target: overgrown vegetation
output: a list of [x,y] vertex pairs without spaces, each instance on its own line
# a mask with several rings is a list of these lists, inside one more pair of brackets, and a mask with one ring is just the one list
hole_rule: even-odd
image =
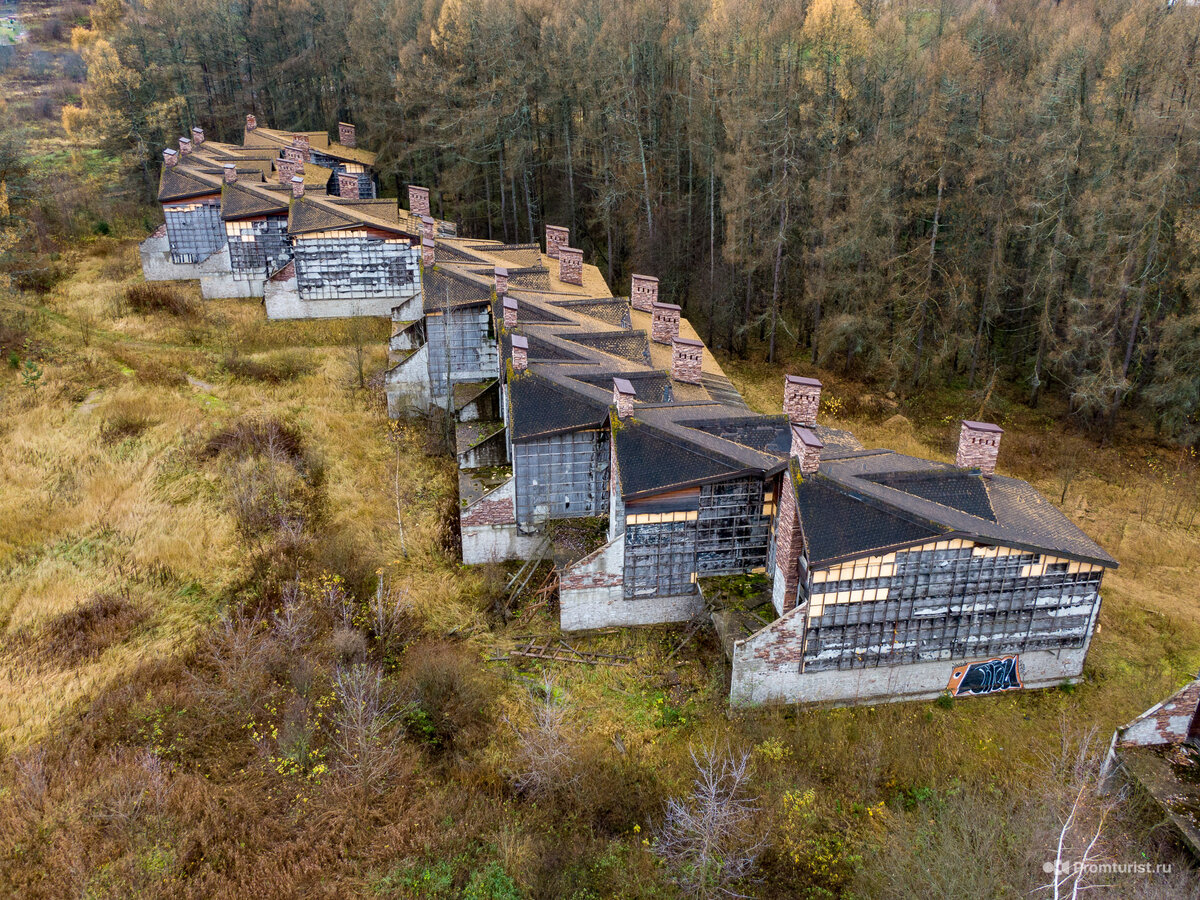
[[[384,366],[387,322],[266,322],[256,301],[201,302],[194,284],[171,287],[199,312],[193,317],[132,310],[125,291],[140,281],[135,242],[159,216],[122,195],[112,153],[71,148],[51,119],[27,114],[40,99],[62,103],[54,74],[35,82],[28,60],[3,71],[13,116],[31,123],[30,152],[60,180],[44,241],[22,247],[61,273],[45,291],[0,290],[0,766],[0,895],[26,898],[271,896],[536,898],[669,897],[722,888],[761,898],[1037,897],[1071,811],[1063,844],[1077,860],[1103,816],[1102,852],[1114,860],[1173,864],[1171,875],[1116,877],[1087,895],[1138,900],[1196,895],[1200,881],[1153,814],[1125,796],[1103,801],[1092,790],[1097,758],[1112,727],[1159,700],[1200,668],[1194,574],[1200,563],[1195,459],[1156,442],[1153,424],[1131,414],[1103,448],[1061,422],[1066,401],[1050,397],[1034,412],[1008,387],[927,390],[894,398],[827,369],[825,422],[854,429],[866,443],[950,459],[959,417],[980,410],[1007,427],[1000,469],[1029,478],[1123,562],[1106,580],[1100,626],[1079,688],[965,701],[833,710],[769,709],[729,714],[722,653],[711,633],[647,627],[569,638],[572,646],[619,658],[620,665],[490,663],[521,642],[559,640],[552,591],[540,596],[541,569],[510,597],[512,567],[461,568],[453,542],[455,472],[436,422],[387,423],[380,393],[359,388]],[[722,359],[752,407],[778,412],[782,370],[762,363]],[[761,586],[752,577],[723,583],[732,600],[749,600]],[[237,368],[246,359],[279,375]],[[578,551],[595,540],[585,525]]]
[[898,392],[1003,383],[1035,407],[1047,393],[1065,401],[1076,423],[1110,437],[1124,408],[1140,407],[1180,444],[1200,441],[1200,223],[1196,211],[1200,113],[1190,99],[1197,87],[1200,8],[1167,0],[1095,0],[997,5],[983,0],[739,2],[506,3],[493,0],[310,2],[301,10],[253,3],[215,13],[210,0],[182,0],[136,10],[101,2],[74,40],[92,75],[63,121],[127,163],[146,192],[155,186],[160,152],[200,118],[212,137],[238,141],[247,110],[282,128],[331,129],[348,116],[358,121],[358,145],[380,149],[384,186],[399,193],[408,180],[433,187],[434,211],[479,236],[538,242],[544,223],[570,226],[572,239],[622,293],[632,270],[658,275],[665,299],[681,303],[710,345],[750,358],[800,358],[850,377],[874,380]]

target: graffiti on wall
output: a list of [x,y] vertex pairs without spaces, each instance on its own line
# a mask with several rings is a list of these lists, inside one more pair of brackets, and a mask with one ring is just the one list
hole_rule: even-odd
[[973,662],[954,668],[947,689],[953,696],[982,695],[1000,691],[1021,689],[1023,685],[1019,674],[1019,656],[1014,655]]

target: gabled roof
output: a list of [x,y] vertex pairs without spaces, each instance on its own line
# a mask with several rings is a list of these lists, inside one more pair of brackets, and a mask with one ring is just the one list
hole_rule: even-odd
[[445,267],[437,267],[425,273],[423,288],[424,311],[437,313],[448,307],[452,309],[456,308],[490,304],[492,299],[491,286],[485,281]]
[[945,533],[945,529],[917,522],[884,507],[862,501],[819,476],[804,479],[796,493],[796,505],[810,566],[816,568],[838,559],[877,554],[901,546],[923,541]]
[[315,232],[370,227],[405,235],[414,238],[419,236],[419,232],[410,227],[407,217],[402,221],[394,200],[345,200],[334,197],[306,195],[292,201],[289,218],[289,231],[293,234],[302,234]]
[[743,469],[636,421],[619,420],[613,422],[613,440],[616,448],[621,494],[627,500],[696,485],[733,476]]
[[519,442],[588,427],[598,427],[606,421],[609,412],[608,395],[601,392],[602,398],[597,398],[592,390],[573,389],[529,370],[509,382],[511,440]]
[[292,198],[290,189],[283,186],[275,187],[261,183],[246,183],[240,182],[222,185],[221,219],[233,220],[266,215],[286,215]]
[[172,166],[163,165],[160,177],[158,200],[165,203],[201,197],[221,193],[222,178],[220,174],[207,172],[190,165],[184,160]]
[[[828,507],[830,491],[842,495],[838,508],[856,509],[877,525],[871,537],[879,546],[858,549],[855,540],[820,551],[837,556],[810,555],[810,566],[909,542],[915,528],[933,534],[955,534],[990,545],[1000,544],[1114,568],[1118,563],[1033,487],[1023,480],[996,475],[984,477],[979,472],[883,450],[868,450],[823,459],[817,475],[796,479],[797,504],[813,510],[804,535],[822,547],[820,534],[832,525],[821,510]],[[890,541],[881,514],[893,523]]]

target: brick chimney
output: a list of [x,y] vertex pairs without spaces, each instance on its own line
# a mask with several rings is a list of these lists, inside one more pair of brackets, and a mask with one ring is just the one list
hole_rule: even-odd
[[961,427],[955,465],[964,468],[978,468],[984,476],[994,475],[998,455],[998,451],[1003,429],[993,424],[968,420],[963,420]]
[[512,354],[513,368],[515,373],[520,373],[525,371],[528,366],[528,341],[526,337],[521,335],[514,335],[512,338]]
[[659,281],[657,277],[633,274],[631,285],[631,304],[633,308],[645,312],[652,312],[653,306],[658,300]]
[[283,148],[283,158],[293,162],[303,164],[304,160],[304,151],[299,147],[295,145]]
[[819,439],[809,428],[795,424],[791,426],[792,441],[791,454],[798,462],[802,475],[812,475],[818,471],[823,444]]
[[348,199],[359,199],[359,180],[356,173],[337,173],[338,193],[340,197]]
[[186,137],[180,137],[178,142],[181,156],[186,156],[190,154],[192,150],[192,141]]
[[563,282],[582,286],[582,250],[565,246],[559,246],[559,280]]
[[435,239],[435,221],[430,215],[422,215],[420,223],[420,233],[423,238]]
[[614,376],[613,383],[614,387],[613,402],[617,410],[618,419],[625,420],[633,415],[633,405],[636,394],[632,384],[626,379]]
[[409,212],[414,216],[426,216],[430,215],[429,188],[409,184],[408,188]]
[[191,130],[191,136],[193,144],[197,147],[201,146],[205,140],[205,134],[203,128],[199,126],[193,126]]
[[254,131],[257,127],[257,121],[255,115],[251,114],[246,114],[245,129],[248,131]]
[[670,345],[679,334],[680,320],[680,307],[673,304],[660,303],[655,301],[652,309],[651,340],[657,343]]
[[516,327],[518,319],[519,304],[515,298],[505,296],[502,303],[503,313],[503,323],[505,328],[510,330]]
[[559,252],[562,247],[569,246],[569,240],[570,232],[568,228],[560,226],[546,225],[545,230],[546,255],[555,259],[559,258]]
[[495,284],[495,291],[496,295],[501,297],[507,295],[508,283],[508,270],[506,267],[496,266],[494,270]]
[[792,424],[811,428],[816,424],[822,388],[821,382],[815,378],[787,375],[785,379],[783,410]]
[[225,183],[230,184],[236,183],[238,179],[238,175],[236,165],[235,163],[225,163],[223,166],[223,179]]
[[338,126],[339,142],[343,147],[356,148],[356,128],[354,124],[339,121]]
[[429,238],[422,238],[421,246],[422,248],[422,266],[431,267],[435,265],[435,243],[433,239]]
[[672,361],[671,376],[673,380],[683,383],[701,384],[702,356],[704,346],[701,341],[676,336],[672,341]]
[[163,158],[165,166],[172,167],[177,163],[179,156],[178,152],[171,148],[165,148],[163,151]]
[[310,148],[310,139],[308,134],[302,133],[293,133],[292,138],[292,146],[299,148],[307,154]]
[[298,175],[291,177],[289,182],[291,187],[293,198],[300,198],[304,196],[304,180]]
[[303,169],[303,163],[296,160],[280,158],[276,160],[276,170],[278,174],[280,183],[285,185],[289,183],[291,178],[299,174]]

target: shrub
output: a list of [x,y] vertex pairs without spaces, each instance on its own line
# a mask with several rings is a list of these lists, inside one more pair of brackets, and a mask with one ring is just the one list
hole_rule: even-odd
[[134,311],[143,314],[154,312],[163,312],[180,317],[193,317],[199,314],[199,306],[191,299],[179,293],[169,285],[151,282],[140,282],[127,287],[124,295],[127,304]]
[[47,622],[35,636],[26,638],[18,643],[33,644],[39,656],[65,666],[73,666],[95,658],[109,648],[125,641],[146,618],[145,612],[127,598],[102,592],[90,598],[74,609],[59,615]]
[[339,660],[345,663],[355,663],[360,662],[365,658],[367,651],[366,637],[359,630],[352,628],[339,628],[334,631],[332,638],[333,649]]
[[522,895],[511,878],[498,863],[493,862],[483,869],[472,874],[471,878],[462,895],[463,900],[522,900]]
[[313,362],[302,353],[293,351],[281,351],[252,357],[229,353],[221,363],[225,371],[238,378],[268,383],[281,383],[294,380],[312,372],[314,367]]
[[412,700],[413,705],[406,719],[410,735],[433,751],[444,752],[464,743],[486,722],[493,691],[488,678],[463,648],[441,643],[415,646],[405,654],[405,665],[399,679],[404,695]]
[[140,410],[121,404],[110,410],[100,427],[100,437],[103,442],[110,445],[119,443],[128,438],[136,438],[155,423]]

